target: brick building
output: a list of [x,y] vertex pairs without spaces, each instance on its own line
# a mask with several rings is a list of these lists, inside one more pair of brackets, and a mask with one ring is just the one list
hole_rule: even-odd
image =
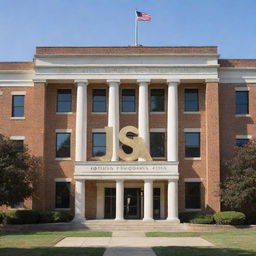
[[[0,62],[0,133],[16,140],[18,149],[22,150],[23,143],[27,144],[32,154],[42,156],[44,167],[37,193],[33,199],[12,207],[15,208],[30,208],[42,210],[58,210],[75,212],[75,220],[112,218],[117,219],[166,219],[178,223],[178,211],[220,211],[219,187],[224,163],[233,155],[235,145],[242,145],[255,135],[254,122],[256,115],[255,87],[256,79],[256,60],[236,60],[220,59],[216,47],[37,47],[33,62]],[[136,136],[142,137],[154,161],[135,161],[129,162],[120,160],[118,152],[119,145],[126,154],[133,152],[129,146],[120,144],[118,131],[127,126],[138,127],[138,134],[128,133],[130,139]],[[113,135],[109,140],[114,144],[110,162],[95,161],[92,157],[105,155],[107,144],[105,127],[113,127]]]

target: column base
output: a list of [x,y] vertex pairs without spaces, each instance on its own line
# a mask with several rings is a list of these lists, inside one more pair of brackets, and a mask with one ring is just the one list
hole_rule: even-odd
[[84,223],[86,220],[86,218],[78,217],[74,217],[72,221],[70,222],[75,223]]
[[180,223],[180,220],[177,218],[167,218],[166,220],[169,222],[176,223]]
[[149,222],[153,222],[155,220],[152,218],[143,218],[143,221]]
[[120,221],[120,222],[124,221],[124,218],[115,218],[115,221]]

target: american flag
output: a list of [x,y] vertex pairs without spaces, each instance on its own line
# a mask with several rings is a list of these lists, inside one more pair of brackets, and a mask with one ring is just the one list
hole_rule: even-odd
[[137,20],[140,21],[150,21],[151,19],[151,15],[143,12],[136,11]]

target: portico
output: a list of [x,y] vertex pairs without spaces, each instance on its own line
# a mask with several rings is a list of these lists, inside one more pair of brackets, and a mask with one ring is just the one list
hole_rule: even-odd
[[[135,162],[131,162],[119,161],[118,151],[119,147],[119,88],[120,80],[106,80],[109,87],[108,122],[108,126],[113,128],[113,143],[112,162],[92,162],[86,161],[86,127],[87,118],[86,114],[87,96],[87,80],[79,80],[75,81],[77,85],[77,109],[76,124],[76,157],[74,177],[76,181],[75,198],[75,221],[80,221],[85,220],[85,184],[84,180],[116,180],[116,220],[123,220],[124,216],[124,182],[128,180],[142,180],[144,183],[144,195],[143,206],[144,212],[143,221],[149,221],[153,220],[153,182],[159,180],[164,180],[168,181],[167,203],[168,207],[167,220],[175,222],[178,222],[178,186],[177,182],[179,177],[178,170],[178,111],[177,88],[179,80],[165,80],[168,88],[167,121],[167,162],[145,162],[142,158]],[[150,80],[138,80],[139,91],[138,110],[138,134],[144,141],[147,148],[149,148],[149,120],[148,97],[148,90]]]

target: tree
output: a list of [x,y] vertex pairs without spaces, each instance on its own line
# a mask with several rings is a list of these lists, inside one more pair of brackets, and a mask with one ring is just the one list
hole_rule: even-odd
[[222,185],[222,201],[224,206],[235,210],[239,210],[248,213],[255,212],[256,200],[256,140],[251,140],[248,144],[237,148],[236,153],[233,159],[229,161],[227,165],[229,170],[225,179]]
[[27,146],[24,146],[24,150],[21,152],[17,151],[15,142],[4,136],[0,134],[0,205],[12,205],[17,203],[22,202],[26,199],[32,196],[36,184],[40,178],[42,163],[41,158],[30,155]]

